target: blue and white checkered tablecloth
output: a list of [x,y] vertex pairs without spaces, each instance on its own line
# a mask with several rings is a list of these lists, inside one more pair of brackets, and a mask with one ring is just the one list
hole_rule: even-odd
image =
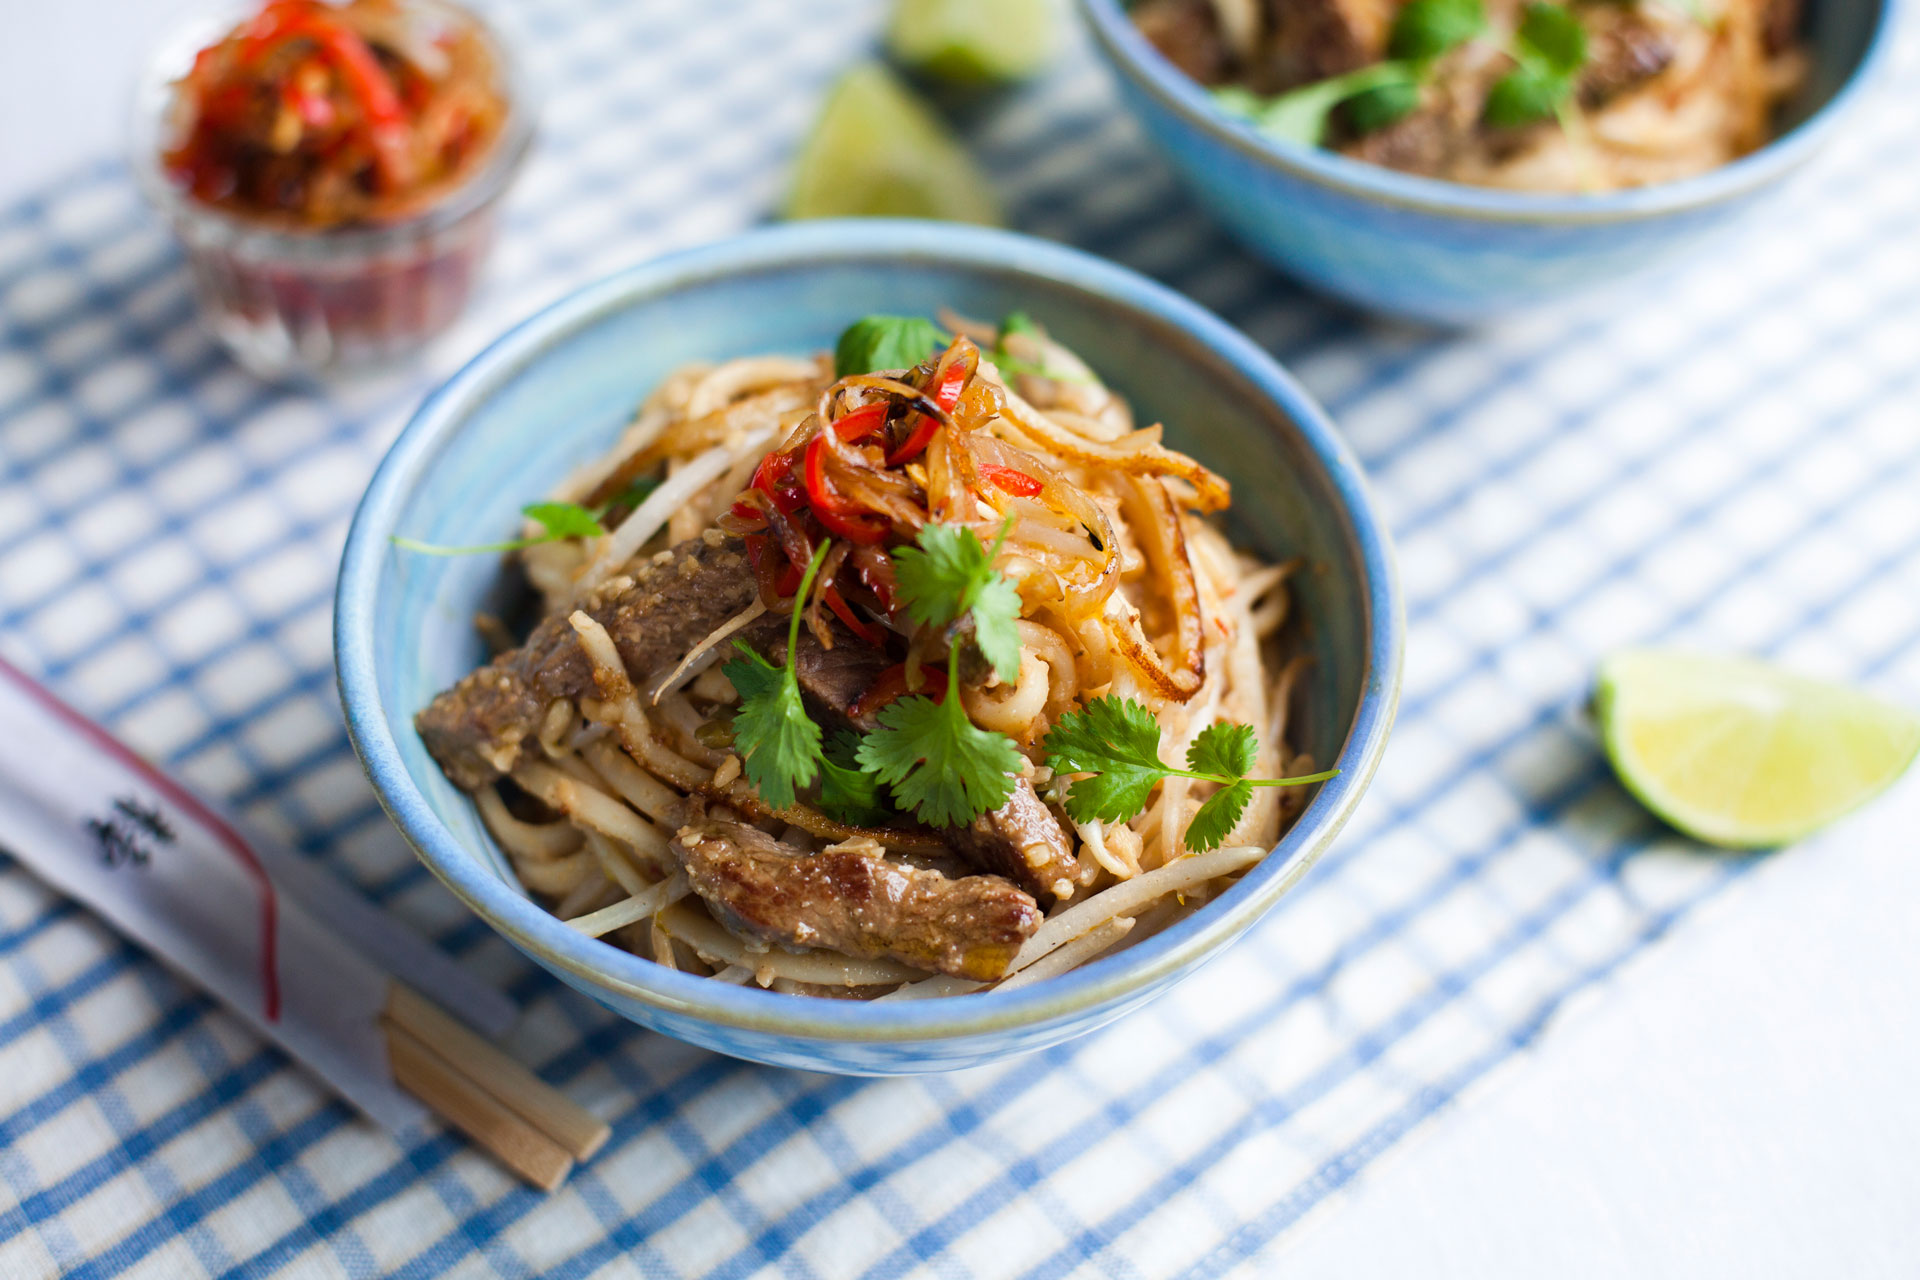
[[1843,140],[1748,233],[1623,295],[1463,337],[1377,326],[1302,293],[1239,252],[1178,194],[1079,43],[1043,83],[978,112],[969,132],[1024,229],[1090,248],[1172,283],[1242,326],[1300,374],[1356,443],[1399,540],[1411,623],[1408,685],[1394,746],[1360,818],[1326,861],[1232,954],[1158,1004],[1093,1037],[1021,1062],[925,1079],[860,1081],[768,1069],[707,1055],[624,1023],[534,971],[440,890],[381,816],[339,724],[329,662],[329,596],[347,516],[376,459],[421,391],[505,325],[572,286],[629,262],[746,227],[765,215],[825,83],[873,41],[881,12],[857,0],[727,0],[675,15],[618,0],[539,0],[514,7],[547,94],[544,142],[517,191],[488,292],[425,368],[321,395],[266,387],[238,372],[196,327],[182,262],[117,163],[100,163],[0,217],[0,651],[190,780],[351,879],[525,1002],[518,1051],[615,1125],[612,1144],[551,1198],[528,1191],[456,1139],[425,1131],[399,1144],[362,1123],[213,1004],[0,858],[0,1275],[652,1275],[1205,1277],[1264,1265],[1289,1228],[1533,1038],[1569,996],[1597,982],[1753,864],[1704,854],[1659,829],[1609,779],[1582,708],[1595,656],[1630,640],[1681,639],[1764,652],[1920,699],[1920,168],[1913,163],[1916,46],[1905,41],[1867,129]]

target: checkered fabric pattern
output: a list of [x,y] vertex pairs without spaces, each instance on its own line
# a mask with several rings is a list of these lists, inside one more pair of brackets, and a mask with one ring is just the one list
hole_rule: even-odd
[[213,1004],[0,858],[0,1275],[549,1276],[1211,1276],[1264,1265],[1289,1228],[1534,1037],[1556,1012],[1754,864],[1706,854],[1660,830],[1609,778],[1582,707],[1595,657],[1633,640],[1677,639],[1762,652],[1920,700],[1920,182],[1909,131],[1920,105],[1911,40],[1869,118],[1743,235],[1622,295],[1467,336],[1386,328],[1307,296],[1236,250],[1178,193],[1079,44],[1046,81],[972,113],[968,131],[1024,229],[1090,248],[1170,282],[1242,326],[1306,380],[1358,448],[1399,541],[1412,632],[1396,741],[1359,819],[1324,862],[1238,949],[1168,997],[1105,1032],[1029,1059],[935,1078],[869,1081],[813,1076],[716,1058],[626,1024],[536,972],[432,883],[382,817],[347,748],[329,671],[329,598],[351,504],[407,409],[488,335],[570,287],[631,261],[744,228],[764,216],[825,83],[873,41],[881,12],[855,0],[731,0],[677,10],[612,0],[536,0],[513,9],[546,92],[544,140],[515,194],[487,293],[421,370],[320,393],[264,387],[237,371],[196,327],[181,260],[116,163],[98,165],[0,219],[0,650],[186,778],[337,871],[513,992],[528,1010],[517,1051],[614,1123],[613,1143],[551,1198],[527,1191],[456,1139],[425,1131],[400,1144],[366,1126]]

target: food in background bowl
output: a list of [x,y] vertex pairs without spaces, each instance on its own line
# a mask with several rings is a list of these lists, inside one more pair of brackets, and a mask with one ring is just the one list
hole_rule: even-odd
[[1026,985],[1147,937],[1198,909],[1268,853],[1324,774],[1286,744],[1291,692],[1305,665],[1281,652],[1289,576],[1298,566],[1239,553],[1203,514],[1228,507],[1227,482],[1162,441],[1074,355],[1018,311],[996,325],[874,315],[848,328],[831,358],[750,357],[678,369],[648,398],[616,447],[533,506],[518,558],[540,601],[531,634],[430,703],[416,726],[449,779],[469,791],[523,883],[577,929],[679,970],[806,995],[907,997]]
[[1480,0],[1144,0],[1131,9],[1133,20],[1163,54],[1214,93],[1218,106],[1269,133],[1402,171],[1463,183],[1540,192],[1602,192],[1700,174],[1752,151],[1771,135],[1776,109],[1805,78],[1806,61],[1799,42],[1800,0],[1594,0],[1573,4]]
[[143,94],[136,130],[137,161],[148,191],[185,241],[209,320],[244,363],[264,373],[389,359],[405,354],[451,322],[464,305],[491,234],[491,210],[524,152],[530,125],[502,43],[474,16],[438,0],[272,0],[202,44],[161,57]]
[[[1382,312],[1442,323],[1476,322],[1609,288],[1726,241],[1728,232],[1858,117],[1874,70],[1887,62],[1890,0],[1826,0],[1807,7],[1798,25],[1806,73],[1757,149],[1691,175],[1615,189],[1492,187],[1396,169],[1321,147],[1315,130],[1360,101],[1336,81],[1332,94],[1310,86],[1290,110],[1255,107],[1261,123],[1223,109],[1210,91],[1156,49],[1118,0],[1077,0],[1102,54],[1116,71],[1123,101],[1202,205],[1253,250],[1317,288]],[[1495,58],[1499,78],[1524,71],[1506,97],[1550,110],[1554,121],[1507,130],[1521,151],[1554,141],[1563,105],[1576,131],[1593,126],[1572,110],[1580,89],[1567,74],[1574,42],[1556,40],[1548,28],[1566,34],[1564,21],[1537,22],[1521,58]],[[1382,77],[1362,111],[1408,106],[1403,68],[1372,63],[1354,74]],[[1545,147],[1537,177],[1567,176],[1577,149]],[[1410,128],[1427,101],[1422,88],[1400,126]],[[1485,115],[1485,102],[1463,102],[1467,126]],[[1649,104],[1648,128],[1667,119],[1657,101]],[[1387,18],[1405,10],[1381,9],[1375,29],[1391,31]],[[1581,28],[1580,43],[1597,48],[1601,39]],[[1705,95],[1698,104],[1710,115],[1720,99]],[[1622,9],[1607,20],[1618,23],[1639,10]],[[1662,162],[1653,147],[1642,167]]]

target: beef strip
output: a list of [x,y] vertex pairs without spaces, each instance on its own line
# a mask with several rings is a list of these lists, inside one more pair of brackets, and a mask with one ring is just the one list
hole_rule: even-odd
[[918,968],[985,982],[1000,977],[1023,942],[1037,929],[1043,917],[1033,898],[999,876],[975,875],[956,879],[853,850],[800,851],[747,824],[711,817],[696,799],[670,847],[683,866],[695,893],[731,928],[779,944],[823,948],[859,958],[890,958]]
[[[523,646],[502,654],[443,693],[417,715],[415,724],[430,752],[455,784],[472,791],[513,769],[521,749],[553,702],[594,692],[591,665],[565,613],[542,619]],[[741,541],[711,529],[637,564],[588,593],[577,605],[607,629],[636,684],[643,686],[674,668],[694,646],[753,602],[757,586]],[[835,623],[836,647],[830,652],[803,626],[796,671],[804,693],[821,705],[840,705],[846,690],[885,663],[885,655],[862,644]],[[788,618],[766,615],[738,631],[738,637],[774,660],[784,659]]]
[[1397,0],[1268,0],[1270,37],[1263,66],[1250,69],[1249,86],[1260,92],[1280,92],[1366,66],[1383,58],[1393,18],[1399,6]]
[[[974,866],[1012,881],[1046,905],[1071,893],[1081,871],[1070,840],[1059,821],[1026,779],[1017,779],[1013,794],[1001,808],[981,816],[965,827],[954,828],[945,833],[949,846]],[[1066,894],[1059,892],[1060,882],[1066,881]]]
[[1673,36],[1633,8],[1605,4],[1583,6],[1578,13],[1587,31],[1589,54],[1576,87],[1581,106],[1594,109],[1665,71],[1678,53]]
[[[525,644],[466,677],[419,713],[415,723],[429,751],[455,784],[471,792],[511,772],[552,702],[595,692],[591,665],[566,615],[554,615],[540,622]],[[642,687],[675,667],[695,645],[751,604],[757,587],[741,542],[713,530],[637,564],[587,594],[578,605],[606,628],[635,682]],[[1080,869],[1065,831],[1023,778],[1006,806],[947,836],[956,853],[982,869],[1003,874],[1043,902],[1052,903],[1059,880],[1075,881]],[[802,626],[796,662],[796,676],[813,711],[823,721],[871,731],[878,722],[871,716],[853,717],[850,709],[892,661],[884,650],[863,643],[836,623],[831,650]],[[785,661],[788,619],[768,614],[740,631],[737,636],[775,662]]]

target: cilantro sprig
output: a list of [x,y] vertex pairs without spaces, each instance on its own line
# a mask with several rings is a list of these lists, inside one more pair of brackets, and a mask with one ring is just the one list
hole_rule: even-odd
[[947,686],[943,700],[920,694],[897,699],[878,714],[880,727],[860,740],[856,761],[889,786],[899,803],[931,826],[958,826],[1003,805],[1011,795],[1024,760],[1014,742],[1004,734],[980,729],[967,716],[959,697],[960,650],[968,632],[957,623],[970,622],[973,644],[1003,680],[1017,679],[1021,656],[1017,625],[1021,601],[1014,586],[993,568],[993,560],[1009,531],[1008,521],[989,550],[970,528],[933,523],[922,528],[914,544],[893,552],[897,597],[917,624],[948,628]]
[[993,562],[1010,531],[1011,520],[1004,522],[991,549],[984,547],[974,531],[964,526],[930,523],[921,530],[914,545],[900,547],[892,554],[897,596],[915,623],[944,628],[970,615],[976,647],[1004,681],[1016,680],[1021,666],[1021,650],[1017,626],[1021,601],[1012,583],[993,568]]
[[1483,108],[1483,119],[1490,125],[1503,128],[1523,126],[1559,116],[1565,125],[1578,75],[1587,60],[1588,44],[1585,29],[1567,8],[1557,3],[1531,3],[1527,7],[1508,53],[1517,65],[1492,85]]
[[1074,822],[1124,822],[1144,811],[1154,787],[1170,776],[1216,783],[1221,788],[1203,802],[1188,826],[1184,842],[1193,850],[1208,850],[1222,843],[1242,817],[1256,787],[1303,785],[1330,780],[1338,770],[1278,779],[1248,778],[1257,758],[1257,738],[1251,726],[1217,722],[1200,731],[1189,748],[1185,770],[1167,765],[1159,757],[1160,726],[1152,713],[1136,701],[1109,695],[1093,700],[1081,711],[1062,715],[1043,741],[1047,764],[1057,776],[1086,773],[1066,787],[1063,805]]
[[1412,0],[1398,11],[1388,39],[1389,59],[1267,98],[1230,85],[1213,91],[1215,103],[1270,136],[1315,147],[1323,144],[1333,112],[1344,105],[1348,125],[1363,133],[1386,127],[1416,109],[1422,87],[1439,57],[1487,30],[1482,0]]
[[736,639],[741,656],[721,668],[742,698],[732,720],[733,743],[752,788],[773,808],[784,808],[818,781],[817,805],[830,816],[853,825],[876,825],[905,808],[933,827],[960,825],[1006,802],[1024,760],[1010,738],[974,727],[961,705],[958,690],[960,647],[969,640],[1004,679],[1017,679],[1020,663],[1018,592],[992,565],[1008,527],[989,550],[971,529],[934,523],[923,528],[914,544],[894,551],[896,597],[916,623],[948,631],[948,685],[942,701],[921,694],[897,699],[878,714],[879,728],[862,736],[845,730],[826,738],[806,710],[791,657],[798,643],[799,617],[830,544],[820,547],[803,574],[789,626],[787,660],[778,667]]
[[545,543],[567,539],[605,536],[607,531],[602,522],[609,512],[619,508],[635,509],[661,481],[654,477],[641,477],[596,510],[565,502],[540,502],[521,507],[521,514],[541,525],[543,532],[537,535],[495,543],[461,546],[435,544],[397,535],[389,539],[396,547],[417,553],[441,556],[510,552]]
[[823,760],[821,731],[804,709],[793,659],[802,615],[815,578],[832,544],[824,541],[810,560],[794,598],[785,660],[778,668],[737,638],[733,643],[743,656],[723,665],[722,670],[742,698],[733,720],[734,740],[751,786],[771,806],[779,810],[793,805],[797,791],[814,783]]

